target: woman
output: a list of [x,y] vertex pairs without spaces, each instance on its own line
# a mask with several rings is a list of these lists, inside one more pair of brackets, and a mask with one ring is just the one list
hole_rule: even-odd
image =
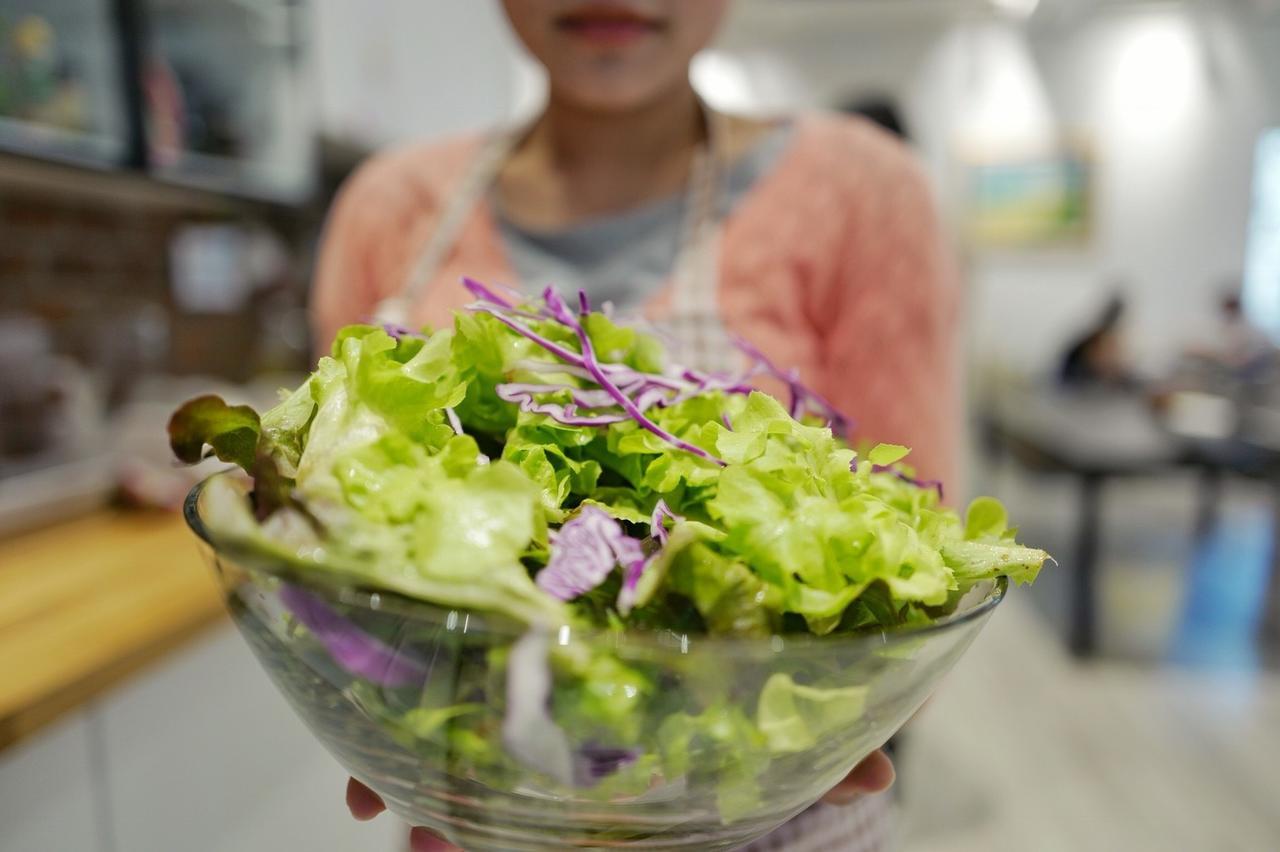
[[1062,356],[1059,374],[1060,383],[1066,387],[1078,390],[1133,390],[1140,384],[1129,369],[1126,358],[1122,326],[1126,310],[1126,303],[1122,295],[1114,295],[1109,300],[1099,317],[1076,339],[1069,345]]
[[[797,368],[808,384],[857,418],[856,441],[890,440],[913,446],[912,461],[926,478],[949,478],[955,463],[958,382],[953,351],[956,297],[930,198],[918,167],[899,142],[864,120],[818,115],[768,122],[721,116],[704,107],[689,82],[689,63],[714,35],[729,0],[608,0],[503,0],[516,34],[548,71],[549,99],[541,116],[528,128],[438,144],[412,146],[376,157],[351,179],[334,205],[321,254],[313,303],[314,332],[323,350],[341,324],[369,317],[441,325],[470,298],[456,282],[464,275],[534,290],[546,284],[587,291],[596,305],[610,300],[618,311],[638,311],[672,329],[683,359],[711,369],[733,367],[729,335],[741,335],[779,363]],[[877,752],[828,797],[840,801],[889,787],[893,773],[887,758]],[[851,842],[850,827],[825,819],[840,839],[785,840],[786,848],[876,848]],[[352,813],[366,819],[382,809],[374,794],[354,783],[347,793]],[[415,849],[448,848],[418,832]]]

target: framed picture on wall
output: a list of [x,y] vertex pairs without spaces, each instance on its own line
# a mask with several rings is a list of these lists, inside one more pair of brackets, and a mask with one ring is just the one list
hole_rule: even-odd
[[977,249],[1033,248],[1084,245],[1090,237],[1092,221],[1092,185],[1093,163],[1086,146],[1078,144],[1035,150],[1016,151],[997,155],[987,153],[962,157],[965,184],[963,219],[964,232],[970,244]]

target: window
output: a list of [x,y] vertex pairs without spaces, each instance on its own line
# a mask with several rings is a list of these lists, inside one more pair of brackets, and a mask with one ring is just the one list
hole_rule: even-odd
[[123,80],[117,35],[109,0],[0,0],[0,146],[28,153],[102,165],[119,163],[127,147],[126,111],[122,100]]
[[1253,207],[1250,221],[1244,279],[1244,301],[1247,314],[1254,323],[1268,332],[1275,341],[1280,342],[1280,128],[1274,128],[1263,133],[1257,147],[1253,194]]

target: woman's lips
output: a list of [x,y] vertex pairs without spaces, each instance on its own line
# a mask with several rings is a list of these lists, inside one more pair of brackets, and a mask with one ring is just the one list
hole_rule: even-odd
[[626,45],[662,30],[666,25],[660,20],[649,18],[622,7],[599,6],[585,8],[563,15],[556,20],[557,29],[596,46],[613,47]]

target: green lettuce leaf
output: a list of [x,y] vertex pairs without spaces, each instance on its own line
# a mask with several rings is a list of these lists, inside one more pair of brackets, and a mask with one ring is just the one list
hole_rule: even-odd
[[172,416],[168,425],[170,447],[177,458],[188,464],[195,464],[203,459],[206,444],[221,461],[237,465],[252,474],[261,427],[257,413],[249,406],[232,406],[214,394],[195,398],[182,405]]
[[906,457],[910,451],[907,447],[893,444],[880,444],[870,450],[867,457],[873,465],[884,466],[894,465]]
[[667,583],[670,590],[689,599],[702,617],[709,633],[746,636],[770,636],[779,629],[778,605],[767,600],[776,591],[767,586],[744,564],[724,556],[702,541],[694,541],[679,550],[671,560]]
[[696,715],[681,712],[673,713],[664,720],[657,733],[664,770],[668,780],[688,775],[692,784],[703,778],[711,779],[716,786],[717,802],[722,820],[727,824],[740,819],[759,807],[762,798],[757,778],[769,765],[770,757],[766,738],[738,706],[712,705]]
[[775,673],[766,682],[760,694],[757,712],[757,724],[771,751],[776,754],[799,752],[815,747],[825,739],[851,727],[863,716],[869,687],[855,686],[836,688],[820,688],[796,684],[787,673]]
[[[815,416],[798,421],[776,400],[762,393],[684,392],[677,404],[654,396],[686,374],[669,366],[655,338],[600,314],[583,315],[554,299],[503,316],[579,359],[578,321],[602,368],[648,399],[644,424],[631,417],[599,428],[571,425],[497,397],[500,383],[551,385],[538,399],[567,404],[574,389],[599,391],[588,370],[559,363],[550,351],[483,310],[457,314],[452,330],[416,336],[365,324],[344,328],[308,380],[263,415],[205,396],[178,411],[170,428],[174,453],[195,462],[208,452],[251,472],[253,497],[226,476],[208,483],[203,500],[212,537],[244,547],[298,575],[392,592],[444,606],[503,616],[534,626],[603,633],[605,640],[551,646],[550,715],[578,748],[623,749],[621,765],[593,791],[599,795],[641,796],[657,773],[713,790],[726,823],[753,813],[760,806],[759,776],[775,757],[798,754],[851,731],[862,721],[869,687],[853,686],[838,661],[813,660],[802,674],[777,672],[755,679],[709,666],[697,646],[671,663],[628,652],[611,635],[639,632],[766,638],[774,634],[882,631],[930,622],[950,612],[973,585],[1005,574],[1018,582],[1032,581],[1048,554],[1019,544],[999,501],[976,499],[963,518],[913,479],[906,447],[882,443],[860,457]],[[499,735],[507,720],[508,649],[497,647],[484,656],[464,684],[442,677],[417,690],[371,692],[358,682],[351,694],[402,743],[486,784],[505,786],[529,774]],[[563,541],[555,529],[587,506],[616,518],[642,554],[569,603],[556,600],[533,582]],[[870,656],[855,682],[870,684],[891,656],[916,653],[905,641]]]
[[970,503],[966,515],[964,537],[969,540],[975,540],[993,536],[998,537],[1003,536],[1007,528],[1007,514],[1004,506],[996,499],[989,497],[978,497]]
[[273,458],[281,474],[290,477],[296,476],[297,468],[306,444],[308,432],[316,407],[309,379],[292,393],[284,393],[281,402],[261,416],[261,439],[264,445],[262,449]]

